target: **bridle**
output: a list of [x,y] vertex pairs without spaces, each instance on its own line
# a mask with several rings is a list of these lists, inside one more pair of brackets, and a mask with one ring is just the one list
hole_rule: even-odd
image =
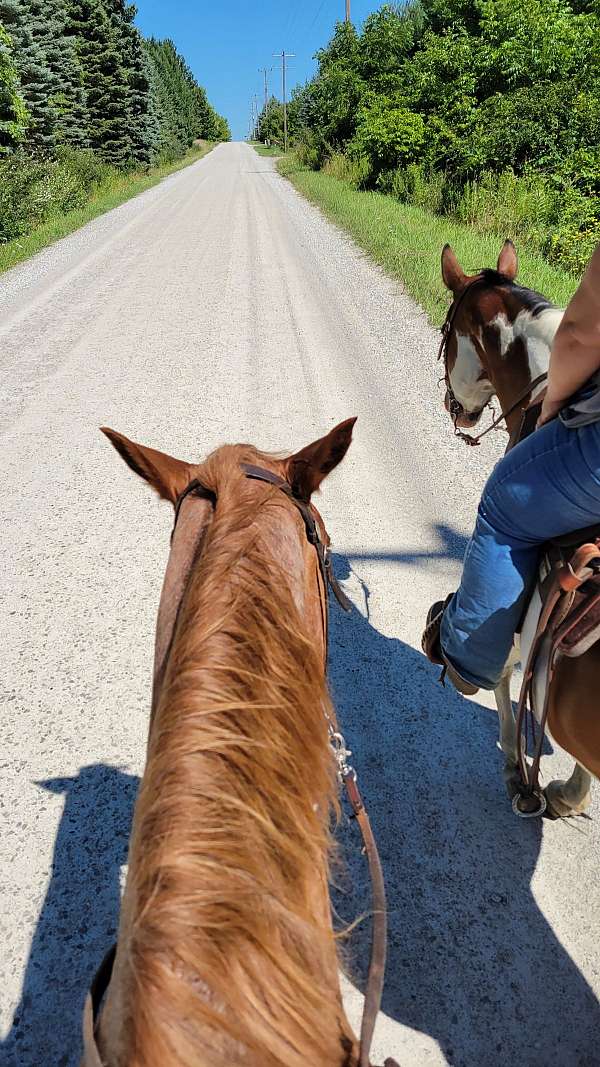
[[[372,909],[372,943],[360,1035],[358,1067],[370,1067],[369,1055],[376,1021],[382,999],[387,949],[387,909],[383,871],[377,846],[365,805],[359,790],[356,771],[347,760],[352,754],[327,710],[323,709],[339,780],[343,785],[355,819],[359,826],[367,858],[371,883]],[[322,520],[313,504],[299,496],[285,479],[265,468],[242,462],[241,468],[246,478],[267,483],[277,488],[292,502],[302,517],[308,542],[315,548],[325,595],[321,597],[326,668],[328,640],[328,604],[327,589],[331,589],[341,607],[348,613],[352,606],[339,584],[332,570],[329,541]],[[116,951],[114,944],[105,957],[92,982],[85,1003],[83,1021],[84,1067],[104,1067],[96,1041],[96,1029],[102,1002],[111,980]],[[176,500],[172,540],[184,500],[191,495],[208,500],[215,507],[218,496],[198,479],[193,479]],[[384,1067],[398,1067],[394,1060],[386,1059]]]
[[[458,419],[464,412],[463,406],[457,398],[452,387],[448,366],[448,350],[454,322],[466,297],[475,287],[491,287],[491,284],[481,272],[465,286],[449,307],[445,320],[441,328],[442,337],[437,356],[438,361],[443,359],[444,369],[444,380],[447,392],[449,411],[453,423],[455,436],[470,446],[478,446],[482,438],[492,430],[499,428],[537,386],[548,377],[547,372],[541,373],[521,391],[516,399],[506,412],[502,411],[485,429],[475,436],[467,433],[457,425]],[[478,415],[489,406],[493,413],[493,407],[489,401],[481,410]]]

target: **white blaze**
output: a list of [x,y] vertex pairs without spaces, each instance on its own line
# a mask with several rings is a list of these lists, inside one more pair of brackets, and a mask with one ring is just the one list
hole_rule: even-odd
[[475,347],[470,337],[465,335],[457,334],[457,355],[455,364],[450,375],[451,386],[455,396],[466,412],[480,411],[492,396],[494,391],[492,386],[488,379],[481,379],[483,368]]

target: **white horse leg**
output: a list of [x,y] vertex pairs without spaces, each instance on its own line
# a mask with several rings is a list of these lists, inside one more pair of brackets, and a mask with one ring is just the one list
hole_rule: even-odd
[[510,687],[512,672],[512,664],[509,663],[494,693],[499,717],[499,744],[505,758],[503,775],[507,789],[511,798],[518,792],[521,783],[518,765],[518,741],[515,717],[513,711]]
[[591,797],[591,787],[592,777],[585,769],[576,763],[574,770],[569,780],[555,780],[549,783],[544,791],[546,798],[549,812],[558,817],[565,817],[583,814],[589,805]]

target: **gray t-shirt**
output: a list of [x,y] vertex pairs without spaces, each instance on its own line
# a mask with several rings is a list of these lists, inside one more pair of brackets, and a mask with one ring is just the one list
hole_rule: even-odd
[[564,425],[569,428],[576,428],[600,421],[600,369],[587,382],[571,399],[566,407],[560,411],[559,416]]

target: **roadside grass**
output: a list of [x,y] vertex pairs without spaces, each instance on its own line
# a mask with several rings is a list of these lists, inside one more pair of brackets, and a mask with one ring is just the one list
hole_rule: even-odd
[[252,141],[248,142],[260,156],[281,157],[283,153],[281,148],[277,146],[266,146],[260,142]]
[[206,142],[188,150],[184,157],[143,172],[137,171],[121,173],[98,186],[89,201],[83,206],[51,218],[27,234],[0,245],[0,274],[83,226],[88,222],[114,208],[163,180],[167,176],[200,160],[214,147],[213,143]]
[[[278,170],[309,200],[318,206],[329,219],[347,231],[361,248],[386,270],[401,281],[410,295],[424,308],[433,324],[442,324],[450,300],[441,280],[440,255],[446,241],[451,244],[465,270],[471,274],[484,267],[495,267],[499,251],[507,234],[480,233],[466,225],[433,214],[421,208],[401,203],[393,197],[372,191],[360,191],[343,181],[321,171],[312,171],[302,166],[290,152],[277,163]],[[524,285],[539,291],[560,307],[566,304],[577,287],[578,278],[551,265],[539,255],[519,247],[519,279]]]

